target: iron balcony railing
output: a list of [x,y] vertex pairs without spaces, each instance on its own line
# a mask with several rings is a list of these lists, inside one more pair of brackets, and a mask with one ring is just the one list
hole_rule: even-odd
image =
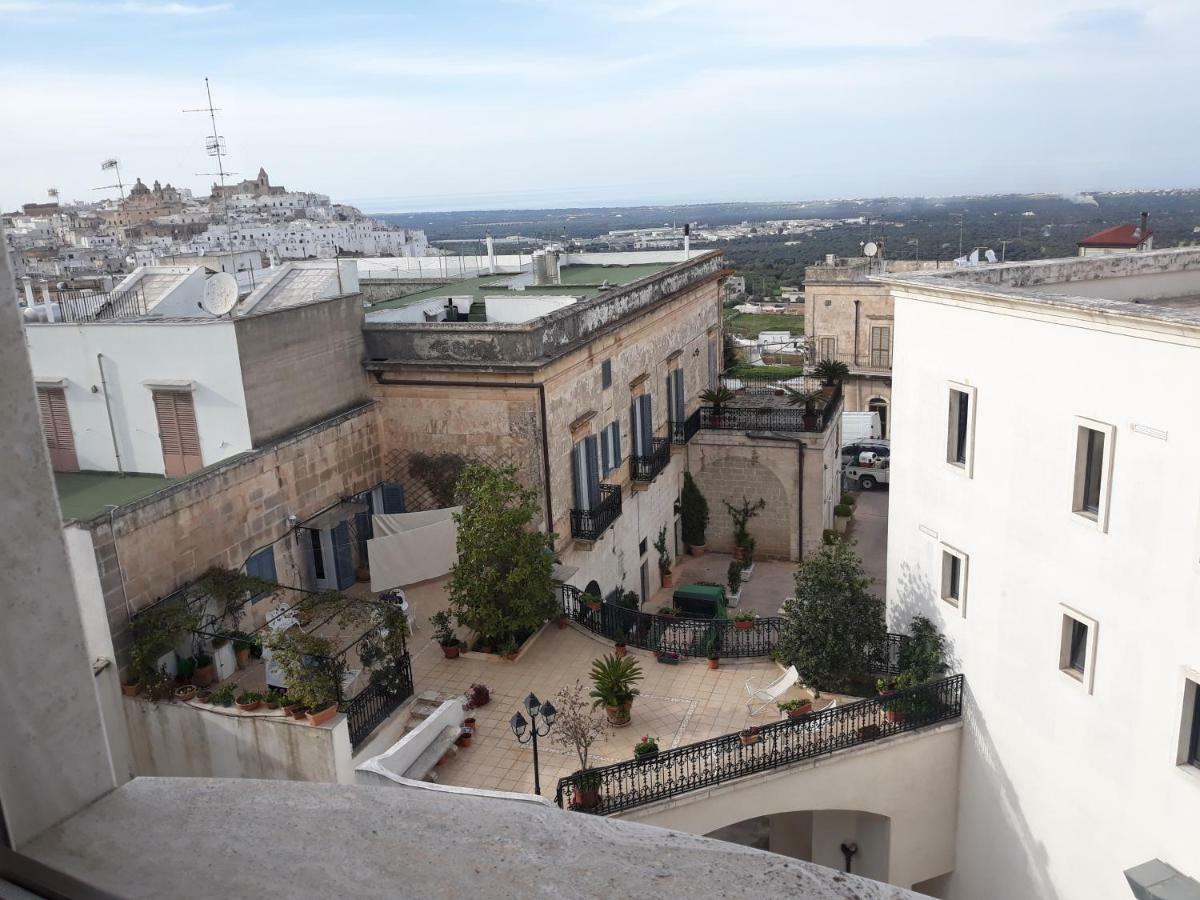
[[704,429],[747,432],[754,431],[803,432],[821,433],[835,420],[840,411],[841,401],[841,385],[837,384],[824,406],[810,412],[797,407],[724,405],[719,411],[712,407],[701,407],[700,427]]
[[671,457],[671,441],[664,438],[653,438],[651,442],[651,447],[649,455],[636,455],[631,457],[631,479],[638,482],[650,482],[669,465]]
[[914,731],[961,716],[964,677],[960,674],[881,697],[862,700],[800,718],[791,718],[759,726],[755,734],[743,736],[734,732],[641,758],[575,773],[558,781],[555,799],[559,807],[603,815],[612,814],[825,755],[898,734]]
[[360,691],[348,699],[339,697],[339,711],[346,715],[352,749],[356,750],[376,728],[390,717],[392,713],[414,693],[414,689],[410,655],[406,653],[394,663],[394,671],[387,673],[387,677],[376,677]]
[[652,652],[671,654],[683,658],[705,658],[710,648],[715,648],[722,659],[768,657],[779,640],[783,619],[763,616],[741,626],[728,619],[716,620],[674,616],[661,616],[623,607],[607,599],[598,609],[590,608],[581,602],[581,591],[570,585],[561,585],[560,595],[563,613],[587,630],[611,640]]
[[701,410],[697,409],[684,420],[674,420],[670,422],[671,441],[676,444],[687,444],[700,429]]
[[720,378],[721,386],[740,396],[786,396],[789,388],[796,391],[806,392],[819,391],[823,385],[819,378],[807,375],[785,376],[745,372],[741,374],[723,374]]
[[620,517],[622,505],[621,489],[619,485],[599,484],[599,503],[591,509],[571,509],[571,525],[572,537],[576,539],[595,541]]
[[123,318],[147,314],[147,307],[144,295],[140,287],[136,286],[130,289],[122,291],[98,292],[75,291],[61,292],[53,298],[58,304],[64,322],[79,322]]

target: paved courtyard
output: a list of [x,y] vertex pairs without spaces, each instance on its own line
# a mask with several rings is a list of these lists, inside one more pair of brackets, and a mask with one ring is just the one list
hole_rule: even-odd
[[[531,793],[533,786],[531,747],[518,745],[507,722],[513,713],[523,709],[523,699],[531,690],[543,701],[578,680],[590,691],[588,673],[592,660],[612,650],[611,644],[570,626],[561,630],[553,624],[545,628],[517,661],[462,658],[448,661],[431,638],[428,616],[447,605],[443,579],[406,589],[420,628],[411,639],[416,693],[436,691],[446,697],[464,692],[475,681],[488,685],[492,693],[491,703],[474,713],[478,730],[470,748],[460,748],[434,772],[439,783]],[[641,695],[634,701],[632,725],[612,731],[612,735],[593,747],[590,762],[594,766],[631,758],[633,746],[645,733],[658,738],[660,747],[666,749],[736,731],[752,723],[765,724],[779,715],[772,707],[753,719],[748,716],[744,684],[751,676],[764,684],[777,677],[780,668],[768,660],[723,664],[711,671],[703,659],[669,666],[657,663],[651,654],[630,649],[642,665]],[[558,779],[580,768],[573,752],[561,749],[546,738],[539,741],[542,793],[552,796]],[[804,689],[796,688],[785,697],[811,696]]]
[[[794,594],[794,580],[795,564],[788,562],[761,560],[756,562],[752,576],[744,585],[737,611],[749,610],[761,616],[776,616],[785,598]],[[682,555],[674,569],[674,584],[678,586],[700,582],[715,582],[727,587],[728,568],[734,557],[729,554],[709,552],[700,557]],[[661,588],[652,595],[651,603],[645,607],[646,611],[655,612],[660,606],[670,605],[673,589]]]

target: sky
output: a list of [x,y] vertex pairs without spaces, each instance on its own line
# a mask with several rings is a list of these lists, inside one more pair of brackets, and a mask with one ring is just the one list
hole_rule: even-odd
[[1064,192],[1196,186],[1199,1],[1179,0],[1104,3],[1093,0],[1007,0],[989,5],[943,0],[531,0],[360,2],[161,0],[0,0],[0,108],[7,120],[0,143],[0,210],[43,199],[52,185],[66,201],[116,195],[100,161],[117,156],[125,182],[140,177],[206,192],[216,165],[205,153],[208,119],[182,110],[204,106],[208,76],[231,169],[242,179],[265,167],[274,183],[325,193],[370,212],[656,204],[1022,192]]

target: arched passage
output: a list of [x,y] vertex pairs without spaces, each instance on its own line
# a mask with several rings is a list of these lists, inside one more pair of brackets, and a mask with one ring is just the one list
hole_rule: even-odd
[[889,428],[888,415],[889,407],[887,399],[876,397],[868,400],[868,412],[878,413],[880,421],[880,437],[885,439],[889,437]]

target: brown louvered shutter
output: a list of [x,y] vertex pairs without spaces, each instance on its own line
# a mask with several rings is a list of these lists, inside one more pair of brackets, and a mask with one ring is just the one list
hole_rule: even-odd
[[41,423],[52,466],[55,471],[71,472],[80,470],[73,438],[64,390],[60,388],[37,388]]
[[169,477],[181,477],[202,467],[199,437],[191,393],[171,391],[153,391],[153,398],[164,459],[165,474]]

